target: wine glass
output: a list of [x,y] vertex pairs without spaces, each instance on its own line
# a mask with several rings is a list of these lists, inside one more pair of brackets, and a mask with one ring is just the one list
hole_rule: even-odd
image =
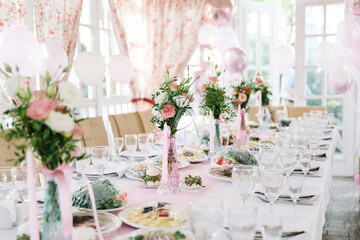
[[125,136],[125,143],[126,147],[130,154],[130,162],[133,163],[134,161],[134,155],[133,157],[135,150],[136,152],[137,146],[137,135],[135,134],[128,134],[126,135]]
[[316,158],[316,151],[318,150],[319,146],[319,141],[315,138],[310,138],[308,141],[308,147],[311,152],[312,156],[312,160],[314,160],[315,162]]
[[117,151],[119,161],[121,161],[121,153],[123,149],[124,143],[124,139],[122,138],[115,138],[116,153]]
[[310,169],[311,165],[311,157],[309,156],[301,156],[300,159],[301,170],[303,171],[305,178],[308,173]]
[[99,173],[101,175],[100,180],[104,179],[103,178],[103,173],[108,163],[109,159],[109,147],[105,146],[96,146],[91,148],[92,160],[92,162],[95,168]]
[[233,167],[232,172],[232,182],[234,190],[239,193],[242,200],[244,204],[245,204],[254,193],[257,184],[258,172],[258,167],[256,166],[251,166],[237,165]]
[[21,201],[24,202],[29,201],[28,194],[27,177],[26,172],[22,171],[19,167],[12,167],[10,171],[11,173],[11,177],[14,184],[14,187],[17,192],[19,195]]
[[283,225],[282,219],[280,216],[276,216],[272,215],[273,216],[265,216],[262,221],[262,225],[261,229],[262,235],[264,240],[281,240],[282,234],[282,223]]
[[188,214],[189,218],[188,220],[190,228],[196,240],[210,240],[214,239],[221,230],[223,226],[223,220],[224,216],[223,204],[221,200],[213,198],[212,199],[206,198],[208,199],[203,199],[195,202],[189,202],[188,207]]
[[15,191],[15,187],[12,175],[12,168],[10,167],[0,167],[0,199],[7,199],[7,197]]
[[283,173],[281,169],[266,169],[263,174],[263,179],[262,184],[264,191],[264,193],[266,197],[270,203],[270,214],[273,214],[273,206],[280,195],[281,190],[283,185]]
[[303,188],[303,178],[301,177],[290,177],[288,178],[287,179],[287,183],[290,194],[291,199],[293,200],[294,206],[294,212],[295,214],[295,209],[297,201],[299,198]]
[[259,160],[259,164],[261,169],[264,170],[273,168],[277,161],[278,156],[278,152],[273,149],[267,148],[262,148],[260,149]]
[[83,176],[85,173],[85,171],[88,167],[90,163],[91,151],[92,150],[88,147],[80,147],[79,155],[85,155],[85,157],[83,159],[79,160],[75,160],[75,164],[77,171],[78,169]]
[[241,206],[237,204],[230,204],[231,207],[228,212],[229,227],[230,237],[233,240],[253,240],[255,235],[256,224],[257,218],[257,210],[256,206]]
[[[147,133],[140,133],[142,134],[138,134],[138,141],[139,147],[141,151],[141,152],[145,154],[146,146],[146,144],[147,138],[149,134]],[[149,144],[150,146],[150,141]],[[149,153],[149,148],[148,151]]]
[[295,168],[297,161],[297,159],[296,152],[292,150],[288,150],[283,153],[282,160],[284,174],[288,177],[291,175]]

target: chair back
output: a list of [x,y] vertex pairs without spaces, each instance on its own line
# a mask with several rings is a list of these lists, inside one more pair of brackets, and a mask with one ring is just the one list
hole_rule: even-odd
[[[0,167],[10,167],[15,166],[15,161],[8,161],[10,160],[14,160],[18,157],[14,154],[20,150],[16,150],[16,149],[12,144],[12,143],[7,142],[4,138],[0,136]],[[15,143],[22,141],[20,140],[16,140]]]
[[154,130],[156,129],[156,125],[152,123],[151,124],[151,119],[153,116],[151,109],[150,110],[142,111],[138,111],[138,114],[140,118],[143,128],[145,133],[149,133]]
[[125,137],[126,134],[138,134],[143,133],[145,132],[143,127],[142,122],[137,112],[134,112],[130,113],[114,115],[109,115],[109,119],[111,124],[111,127],[113,132],[114,138],[121,137]]
[[319,110],[324,111],[327,109],[323,106],[289,106],[288,109],[288,117],[291,118],[295,118],[302,117],[305,112],[310,112],[312,110]]
[[[249,109],[248,115],[248,119],[249,121],[253,121],[258,122],[258,117],[255,115],[258,114],[259,109],[258,106],[250,106]],[[276,111],[281,110],[283,110],[284,107],[282,106],[273,106],[269,107],[271,118],[271,120],[275,123],[276,123],[280,120],[278,120],[276,115]]]
[[108,138],[104,122],[103,121],[102,117],[97,117],[93,118],[88,118],[83,120],[79,122],[79,126],[80,126],[84,133],[83,137],[81,142],[84,147],[103,146],[109,146]]

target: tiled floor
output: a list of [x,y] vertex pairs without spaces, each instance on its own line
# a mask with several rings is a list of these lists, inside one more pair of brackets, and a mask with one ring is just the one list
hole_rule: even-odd
[[360,214],[359,210],[360,200],[360,184],[354,182],[352,178],[338,177],[334,177],[331,192],[331,199],[326,212],[326,222],[323,231],[323,240],[360,240]]

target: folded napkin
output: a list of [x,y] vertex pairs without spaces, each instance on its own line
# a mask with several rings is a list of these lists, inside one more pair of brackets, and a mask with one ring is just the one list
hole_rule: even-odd
[[16,208],[15,201],[13,200],[4,200],[0,201],[0,229],[7,229],[11,228],[13,224],[16,220]]
[[[311,168],[310,167],[309,172],[318,171],[320,168],[320,166],[318,166],[316,167]],[[294,169],[294,172],[302,172],[302,169]]]

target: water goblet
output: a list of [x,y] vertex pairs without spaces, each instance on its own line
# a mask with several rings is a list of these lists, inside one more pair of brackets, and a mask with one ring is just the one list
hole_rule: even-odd
[[11,176],[13,180],[15,188],[15,189],[18,193],[21,201],[23,202],[27,202],[29,200],[28,195],[27,177],[26,172],[22,171],[19,167],[15,167],[11,168]]
[[287,183],[290,194],[291,199],[293,200],[294,206],[293,210],[295,215],[295,209],[297,201],[299,198],[303,188],[303,178],[299,177],[290,177],[288,178],[287,179]]
[[109,159],[109,147],[105,146],[96,146],[91,148],[92,162],[95,168],[99,173],[101,177],[100,178],[101,181],[103,178],[103,173],[108,163]]
[[303,172],[305,177],[308,173],[310,169],[311,165],[311,157],[309,156],[303,156],[299,158],[301,159],[300,160],[301,168]]
[[314,138],[310,138],[308,142],[308,147],[311,152],[311,160],[314,161],[316,160],[316,151],[318,150],[319,146],[319,142],[318,140]]
[[79,170],[82,175],[84,175],[86,170],[88,167],[90,163],[91,151],[92,150],[88,147],[80,147],[79,156],[84,155],[85,157],[83,159],[79,160],[75,160],[75,165],[77,170]]
[[233,240],[239,240],[237,239],[246,240],[253,240],[255,235],[257,216],[257,210],[256,206],[246,205],[248,206],[241,206],[237,204],[231,204],[228,213],[228,218],[230,238]]
[[254,193],[257,184],[258,174],[258,167],[256,166],[251,166],[237,165],[233,167],[232,172],[232,182],[234,190],[239,193],[242,201],[243,201],[244,205]]
[[[191,230],[196,240],[210,240],[215,239],[217,235],[221,230],[223,226],[223,221],[224,215],[223,204],[221,200],[212,198],[214,199],[206,199],[195,202],[189,202],[188,207],[188,221]],[[208,220],[211,219],[211,221]]]
[[7,199],[7,197],[15,191],[15,188],[13,179],[11,174],[12,168],[10,167],[0,167],[0,199]]
[[288,177],[291,175],[295,168],[297,161],[297,159],[296,152],[292,150],[288,151],[286,151],[284,152],[282,157],[283,159],[282,161],[284,174]]
[[280,194],[283,184],[283,171],[280,169],[266,169],[263,174],[263,179],[262,184],[264,191],[264,193],[266,197],[270,204],[270,209],[269,211],[272,216],[273,212],[274,214],[273,207]]
[[115,145],[118,158],[119,159],[121,159],[121,153],[123,149],[124,143],[124,139],[122,138],[115,138]]
[[[143,134],[138,134],[138,144],[141,151],[141,152],[145,154],[146,146],[146,144],[147,138],[149,134],[147,133],[141,133]],[[149,144],[150,146],[150,143]],[[149,149],[148,150],[149,152]]]
[[130,154],[130,163],[134,163],[134,152],[136,151],[137,147],[137,135],[135,134],[128,134],[126,135],[125,136],[125,145]]
[[282,219],[280,216],[276,216],[272,215],[274,216],[265,216],[262,221],[262,225],[261,229],[262,235],[264,240],[281,240],[282,234],[282,228],[283,222],[282,224]]

